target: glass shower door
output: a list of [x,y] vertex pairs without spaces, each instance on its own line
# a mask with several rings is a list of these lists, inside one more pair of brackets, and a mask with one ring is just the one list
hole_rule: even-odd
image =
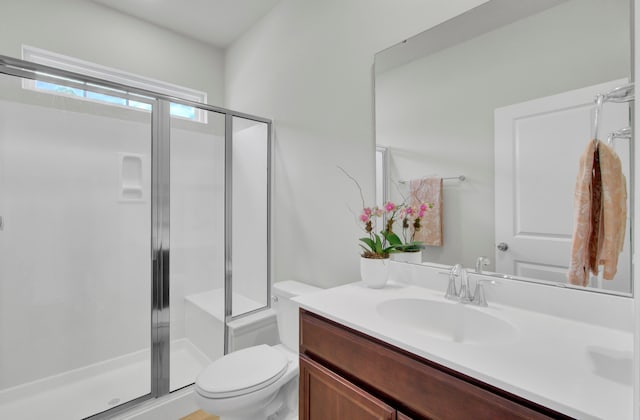
[[151,378],[150,346],[151,288],[151,118],[149,113],[122,107],[114,107],[75,98],[76,93],[71,89],[66,97],[24,89],[22,79],[0,74],[0,213],[3,223],[0,229],[0,419],[81,419],[149,394]]
[[[225,309],[224,277],[225,269],[224,241],[225,165],[225,114],[181,106],[186,115],[196,114],[195,121],[172,117],[170,132],[170,227],[171,233],[170,244],[171,252],[170,275],[170,391],[192,384],[198,375],[208,364],[224,355]],[[175,108],[178,104],[170,104]]]
[[[241,325],[227,324],[230,319],[268,307],[269,275],[269,123],[196,108],[199,117],[194,121],[176,118],[171,119],[170,176],[170,228],[171,232],[170,295],[171,306],[170,392],[190,384],[207,365],[225,354],[225,330],[227,334],[227,352],[252,345],[277,343],[274,313],[263,311]],[[231,302],[232,314],[227,306]]]
[[232,122],[231,156],[232,168],[232,271],[233,275],[232,288],[232,316],[235,317],[256,311],[269,305],[270,270],[269,240],[269,170],[270,150],[269,127],[267,123],[234,115]]

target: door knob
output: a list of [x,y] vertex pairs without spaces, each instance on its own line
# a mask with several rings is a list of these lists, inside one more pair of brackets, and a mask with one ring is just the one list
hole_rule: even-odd
[[503,242],[502,242],[497,245],[497,249],[501,251],[505,251],[509,248],[507,243]]

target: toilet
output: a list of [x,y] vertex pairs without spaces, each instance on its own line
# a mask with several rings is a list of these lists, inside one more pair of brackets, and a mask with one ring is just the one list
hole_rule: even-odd
[[202,371],[196,380],[195,387],[196,401],[200,408],[209,413],[219,416],[221,420],[279,420],[288,411],[297,410],[298,374],[298,305],[290,298],[322,290],[316,287],[294,281],[276,282],[272,288],[274,299],[273,307],[276,311],[278,331],[281,343],[275,346],[259,345],[242,349],[226,355],[213,362]]

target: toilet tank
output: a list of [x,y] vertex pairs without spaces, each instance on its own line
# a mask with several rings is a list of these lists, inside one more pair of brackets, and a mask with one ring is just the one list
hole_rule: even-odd
[[295,281],[290,280],[274,283],[272,287],[272,293],[275,298],[273,306],[276,312],[278,330],[281,343],[291,350],[297,353],[299,345],[299,305],[291,299],[297,296],[317,292],[323,290],[317,287]]

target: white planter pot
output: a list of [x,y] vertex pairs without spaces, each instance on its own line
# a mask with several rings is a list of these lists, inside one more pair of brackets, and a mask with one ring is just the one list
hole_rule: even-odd
[[374,288],[382,288],[387,283],[389,272],[389,258],[383,259],[373,259],[360,257],[360,272],[362,280],[367,287]]
[[398,252],[390,254],[392,261],[418,264],[422,264],[422,252],[421,250],[413,252]]

